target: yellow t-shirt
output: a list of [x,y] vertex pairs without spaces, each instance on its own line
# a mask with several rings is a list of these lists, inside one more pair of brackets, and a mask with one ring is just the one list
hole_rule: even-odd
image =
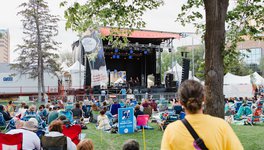
[[[208,115],[202,114],[193,114],[191,115],[186,115],[186,118],[191,125],[199,136],[201,138],[202,138],[205,144],[209,150],[243,150],[243,147],[238,138],[232,129],[227,122],[222,119]],[[194,140],[189,132],[182,122],[179,120],[175,122],[168,125],[164,133],[161,146],[161,150],[193,150],[195,149],[193,145]]]

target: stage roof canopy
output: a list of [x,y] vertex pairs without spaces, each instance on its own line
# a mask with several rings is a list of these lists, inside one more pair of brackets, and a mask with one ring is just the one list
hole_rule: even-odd
[[[174,39],[178,39],[180,38],[180,34],[179,33],[169,32],[160,31],[144,30],[138,30],[134,29],[132,33],[128,36],[128,38],[130,42],[138,42],[144,44],[152,43],[155,44],[160,44],[163,40]],[[111,28],[107,27],[103,27],[105,28],[100,28],[101,35],[104,36],[109,36]],[[123,35],[121,34],[117,36],[126,36],[128,35]],[[126,30],[125,28],[124,30]]]

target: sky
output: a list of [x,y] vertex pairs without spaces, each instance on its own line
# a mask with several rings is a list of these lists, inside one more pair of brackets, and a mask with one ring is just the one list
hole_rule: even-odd
[[[162,31],[181,32],[195,32],[195,28],[191,25],[187,25],[186,27],[181,26],[180,24],[175,22],[177,15],[180,11],[181,5],[187,0],[164,0],[165,4],[159,8],[155,10],[149,11],[144,14],[143,18],[147,24],[145,29]],[[9,29],[10,37],[10,48],[11,54],[10,52],[11,63],[19,55],[13,52],[17,44],[22,44],[23,30],[22,28],[21,17],[16,15],[19,10],[18,5],[27,0],[1,0],[0,11],[0,28]],[[59,35],[55,38],[57,41],[62,43],[60,47],[59,51],[71,51],[71,44],[78,39],[76,33],[70,30],[65,30],[65,25],[66,21],[63,17],[64,11],[65,8],[60,8],[59,5],[62,0],[46,0],[49,5],[51,13],[52,14],[60,16],[61,20],[59,23]],[[185,45],[192,45],[192,38],[194,44],[199,44],[201,41],[199,37],[188,37],[183,39],[174,41],[174,47]],[[72,0],[73,1],[83,2],[86,0]]]

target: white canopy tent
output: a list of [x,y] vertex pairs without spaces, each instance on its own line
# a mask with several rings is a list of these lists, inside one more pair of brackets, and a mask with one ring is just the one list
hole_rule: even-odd
[[63,72],[64,71],[65,71],[69,69],[69,68],[66,63],[67,62],[63,62],[61,66]]
[[252,87],[252,83],[254,83],[258,85],[264,84],[264,78],[260,76],[257,72],[254,72],[251,78],[251,75],[243,76],[239,76],[229,73],[227,73],[224,77],[224,93],[225,97],[251,97],[253,96]]
[[78,89],[83,88],[84,82],[84,76],[85,70],[85,66],[84,66],[78,61],[76,61],[73,65],[66,69],[65,72],[69,72],[71,75],[71,88],[73,88]]
[[[165,72],[164,76],[165,78],[167,74],[170,73],[174,75],[174,79],[178,81],[181,81],[182,77],[182,70],[183,70],[182,66],[180,66],[176,61],[176,65],[172,66],[174,67]],[[189,71],[189,79],[192,79],[192,71]],[[194,76],[193,75],[193,80],[199,81],[200,83],[200,80]]]

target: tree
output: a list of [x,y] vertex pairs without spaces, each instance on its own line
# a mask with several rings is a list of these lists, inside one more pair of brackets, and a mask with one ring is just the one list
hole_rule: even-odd
[[74,65],[72,64],[74,63],[72,57],[72,53],[68,51],[63,51],[65,52],[60,52],[59,55],[59,62],[61,63],[65,62],[67,65],[68,66]]
[[[264,21],[263,16],[263,2],[260,0],[237,0],[237,6],[232,10],[228,12],[229,0],[188,0],[186,4],[182,6],[182,12],[179,16],[178,20],[184,24],[193,22],[197,27],[201,27],[205,32],[204,36],[205,46],[205,91],[206,95],[205,108],[205,113],[224,118],[224,103],[223,86],[224,64],[224,54],[232,52],[236,49],[236,43],[241,40],[243,35],[249,35],[254,38],[257,38],[256,34],[261,33],[264,31],[263,24]],[[82,5],[76,3],[65,11],[65,17],[67,20],[67,27],[79,32],[83,32],[88,28],[94,28],[94,26],[116,26],[117,28],[124,27],[144,27],[145,24],[141,16],[147,10],[156,8],[162,4],[162,1],[154,0],[143,0],[131,1],[125,0],[119,1],[111,0],[107,1],[91,0]],[[203,14],[191,8],[204,8],[205,12],[205,16],[206,24],[199,24],[198,20],[203,18]],[[226,29],[225,22],[229,23],[227,27],[229,31],[226,39]],[[249,20],[257,22],[255,24],[249,24]],[[226,45],[226,41],[231,42],[231,45]],[[225,51],[225,48],[231,49],[231,51]]]
[[41,93],[45,94],[44,75],[44,70],[54,74],[59,70],[59,66],[55,60],[58,58],[58,55],[54,53],[57,49],[58,43],[53,39],[58,33],[58,27],[57,22],[59,21],[58,17],[50,14],[47,3],[43,0],[29,0],[28,2],[22,3],[19,7],[23,9],[17,14],[22,16],[23,32],[26,35],[23,39],[23,44],[18,44],[16,51],[19,51],[19,56],[16,60],[17,64],[14,64],[12,68],[16,69],[21,74],[29,74],[31,78],[38,78],[38,100],[40,101],[42,98]]

